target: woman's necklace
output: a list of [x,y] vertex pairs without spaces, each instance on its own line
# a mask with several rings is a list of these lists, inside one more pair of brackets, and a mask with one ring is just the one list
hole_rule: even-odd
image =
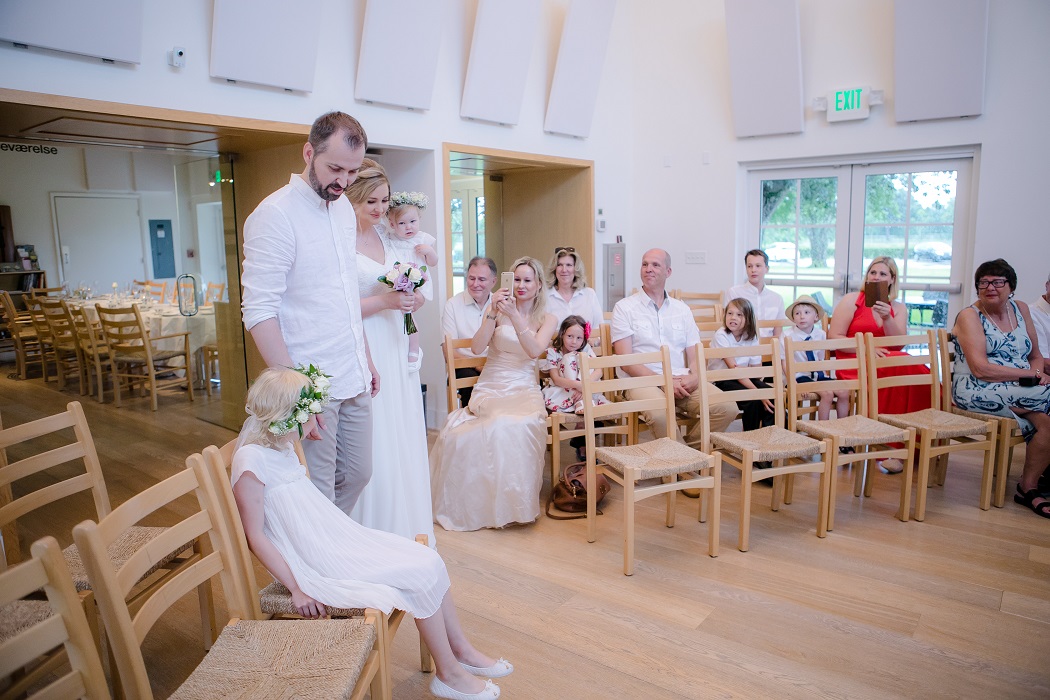
[[370,224],[368,227],[359,229],[357,244],[357,250],[367,257],[380,264],[385,264],[385,252],[379,235]]
[[1016,327],[1012,311],[1009,306],[1005,306],[1002,312],[997,315],[992,313],[985,307],[983,303],[978,302],[978,306],[982,313],[1004,334],[1008,334],[1013,331]]

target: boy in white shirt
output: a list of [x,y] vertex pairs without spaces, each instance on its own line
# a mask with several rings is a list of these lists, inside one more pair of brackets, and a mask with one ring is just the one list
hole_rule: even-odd
[[[827,340],[826,332],[816,323],[823,319],[824,311],[816,301],[808,295],[801,295],[787,310],[785,315],[796,324],[784,330],[784,337],[799,341],[812,341]],[[833,391],[814,391],[818,398],[818,420],[829,420],[833,400],[837,398],[836,409],[838,418],[842,418],[848,416],[850,403],[848,390]],[[806,362],[820,361],[825,359],[825,350],[796,350],[794,354],[797,361]],[[833,380],[830,375],[822,371],[810,373],[796,373],[796,381],[800,383]]]

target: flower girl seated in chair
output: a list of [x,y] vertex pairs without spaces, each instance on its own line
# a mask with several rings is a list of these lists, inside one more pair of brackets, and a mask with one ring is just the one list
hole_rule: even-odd
[[[543,368],[550,372],[550,385],[543,389],[544,403],[549,413],[571,413],[582,414],[583,408],[582,385],[580,371],[580,353],[586,353],[595,356],[589,343],[590,327],[580,315],[569,315],[562,323],[557,336],[546,353],[546,361]],[[580,461],[584,459],[582,438],[573,438],[569,444],[577,449],[577,456]],[[590,398],[594,406],[604,404],[609,402],[601,393],[595,393]],[[600,376],[601,370],[594,370],[591,377],[596,379]]]
[[476,650],[464,634],[450,593],[450,582],[443,560],[432,549],[404,537],[364,527],[343,513],[312,484],[292,450],[297,430],[312,414],[322,412],[326,397],[319,370],[271,368],[264,371],[247,393],[248,418],[242,429],[233,460],[231,482],[249,546],[270,573],[289,589],[294,605],[303,617],[314,618],[325,615],[325,606],[348,608],[374,608],[390,613],[395,607],[413,615],[420,633],[432,653],[437,668],[429,690],[439,698],[497,699],[500,687],[479,677],[501,677],[513,672],[513,665],[502,659],[493,659]]

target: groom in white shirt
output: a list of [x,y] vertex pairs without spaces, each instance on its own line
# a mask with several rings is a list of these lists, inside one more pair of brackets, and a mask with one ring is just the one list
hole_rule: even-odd
[[313,483],[348,515],[372,475],[372,431],[371,398],[378,393],[380,378],[372,363],[363,330],[356,267],[356,219],[352,206],[343,194],[361,167],[368,139],[357,119],[339,111],[320,116],[314,123],[303,151],[306,167],[301,174],[292,174],[289,183],[262,201],[244,224],[243,321],[268,367],[314,364],[331,377],[331,402],[322,415],[312,417],[303,427],[304,447]]

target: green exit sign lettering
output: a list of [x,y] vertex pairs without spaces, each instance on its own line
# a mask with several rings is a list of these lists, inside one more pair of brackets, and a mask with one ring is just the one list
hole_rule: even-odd
[[827,122],[864,119],[869,116],[870,108],[870,87],[854,87],[835,91],[827,96]]

